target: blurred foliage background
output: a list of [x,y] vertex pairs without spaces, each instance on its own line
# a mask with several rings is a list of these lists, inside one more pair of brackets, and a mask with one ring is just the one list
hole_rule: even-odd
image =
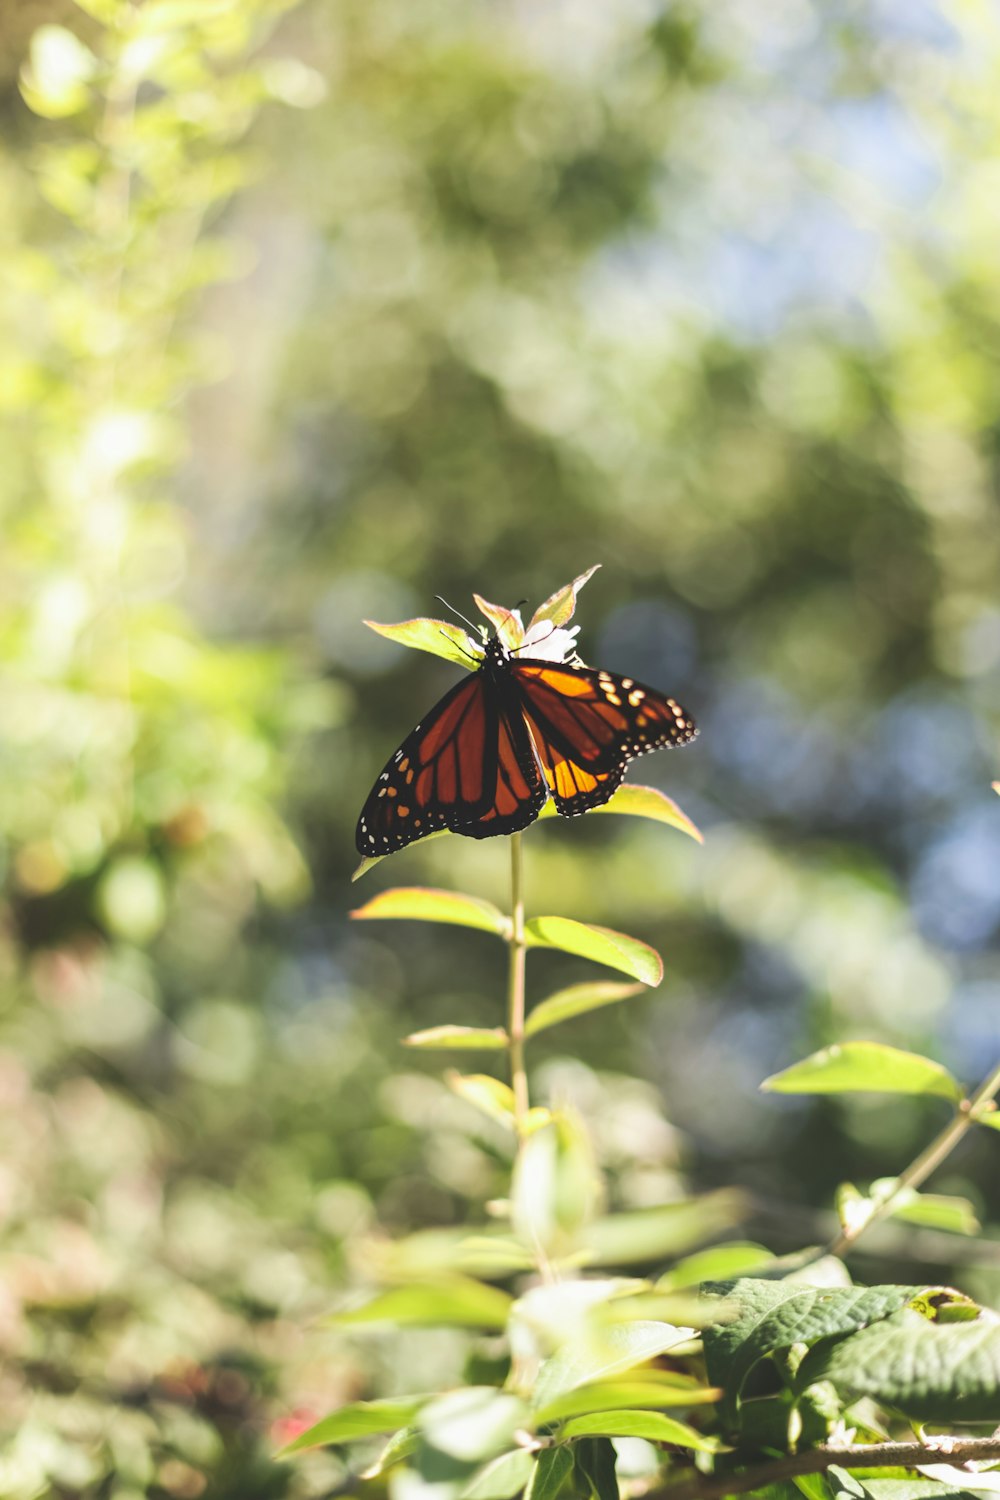
[[[705,849],[628,819],[544,825],[526,839],[529,906],[640,932],[666,954],[669,977],[657,995],[586,1019],[535,1048],[538,1087],[575,1100],[591,1125],[615,1205],[640,1207],[735,1183],[746,1195],[740,1233],[785,1251],[828,1234],[831,1188],[898,1170],[938,1124],[933,1105],[865,1098],[828,1105],[757,1097],[759,1079],[815,1047],[849,1035],[929,1050],[972,1081],[993,1061],[1000,1032],[1000,811],[994,797],[1000,667],[1000,261],[1000,19],[986,0],[624,0],[494,0],[35,0],[0,11],[0,421],[0,866],[0,1258],[3,1425],[0,1496],[320,1496],[340,1482],[336,1457],[274,1465],[279,1439],[343,1399],[455,1378],[467,1343],[457,1334],[409,1335],[351,1340],[316,1323],[402,1231],[479,1221],[507,1170],[499,1140],[398,1039],[417,1025],[498,1022],[503,983],[492,947],[473,933],[348,927],[356,811],[385,757],[456,673],[369,635],[359,622],[434,612],[433,595],[537,601],[595,561],[604,564],[580,603],[583,657],[675,692],[703,725],[697,746],[632,770],[670,792],[707,833]],[[858,1275],[949,1278],[987,1301],[1000,1299],[997,1244],[883,1226],[856,1258]],[[505,900],[506,844],[449,839],[411,850],[366,879],[453,885]],[[993,1139],[969,1142],[933,1185],[970,1194],[987,1220],[1000,1211]],[[565,960],[540,954],[529,977],[536,995],[577,977]]]

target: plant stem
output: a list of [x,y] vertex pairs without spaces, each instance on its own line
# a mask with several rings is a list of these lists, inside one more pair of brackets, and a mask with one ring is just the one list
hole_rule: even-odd
[[938,1448],[915,1442],[889,1442],[871,1445],[823,1446],[747,1469],[741,1473],[726,1475],[696,1475],[669,1486],[649,1492],[645,1500],[722,1500],[726,1497],[755,1491],[795,1476],[823,1472],[834,1466],[859,1468],[910,1467],[939,1463],[958,1465],[974,1461],[1000,1459],[1000,1437],[972,1439],[954,1439]]
[[529,1106],[529,1098],[524,1052],[525,998],[525,957],[522,836],[519,831],[510,836],[512,901],[512,915],[509,942],[508,1029],[511,1084],[514,1096],[515,1127],[519,1138],[523,1137]]
[[827,1247],[827,1253],[841,1255],[850,1249],[870,1225],[885,1217],[901,1194],[909,1189],[917,1189],[947,1157],[976,1121],[977,1113],[1000,1092],[1000,1064],[998,1064],[973,1094],[959,1103],[954,1116],[944,1128],[895,1180],[891,1190],[874,1204],[868,1216],[855,1225],[843,1228]]

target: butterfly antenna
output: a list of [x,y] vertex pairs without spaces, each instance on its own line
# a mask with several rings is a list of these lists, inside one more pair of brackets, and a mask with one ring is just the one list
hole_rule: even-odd
[[444,631],[438,632],[453,645],[457,647],[468,659],[478,665],[480,659],[464,649],[462,644]]
[[435,599],[441,603],[474,631],[481,630],[481,627],[478,627],[459,611],[440,595],[435,595]]

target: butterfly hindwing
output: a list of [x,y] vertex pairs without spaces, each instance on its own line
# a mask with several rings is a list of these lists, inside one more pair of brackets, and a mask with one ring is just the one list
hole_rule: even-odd
[[561,815],[572,816],[607,802],[621,783],[629,759],[662,747],[687,743],[698,732],[686,711],[674,700],[630,678],[587,667],[518,658],[511,667],[520,695],[524,714],[549,787]]
[[367,857],[389,854],[430,833],[446,829],[480,838],[517,831],[534,821],[547,795],[522,717],[509,711],[496,683],[481,672],[473,673],[445,695],[404,741],[379,776],[363,808],[356,831],[357,849]]

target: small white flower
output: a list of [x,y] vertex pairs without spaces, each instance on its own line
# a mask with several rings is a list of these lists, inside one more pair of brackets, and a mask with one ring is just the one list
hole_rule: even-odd
[[564,663],[572,659],[576,653],[576,640],[580,627],[576,626],[568,628],[556,626],[549,620],[543,620],[531,625],[524,636],[519,652],[532,658]]

